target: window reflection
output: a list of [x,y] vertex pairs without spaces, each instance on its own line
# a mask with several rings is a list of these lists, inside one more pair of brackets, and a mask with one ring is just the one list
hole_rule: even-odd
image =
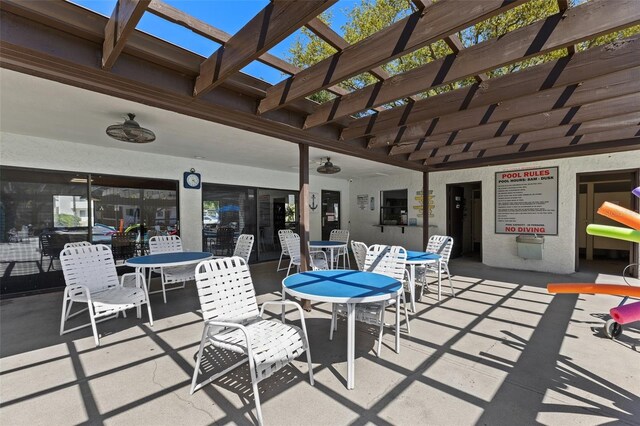
[[[235,246],[235,242],[240,234],[250,234],[256,236],[256,222],[255,189],[244,187],[208,184],[203,184],[203,250],[209,251],[215,255],[228,256],[232,254]],[[256,261],[256,245],[254,244],[250,261]]]
[[178,229],[178,218],[176,192],[177,181],[170,181],[23,169],[0,167],[0,286],[2,294],[31,291],[64,286],[64,280],[60,269],[59,254],[65,243],[76,241],[90,241],[96,244],[111,244],[114,237],[120,231],[132,245],[134,254],[140,254],[146,251],[146,243],[151,235],[176,233]]

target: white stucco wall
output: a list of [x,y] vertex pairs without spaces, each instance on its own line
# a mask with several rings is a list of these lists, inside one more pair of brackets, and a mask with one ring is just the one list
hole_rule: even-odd
[[[575,268],[576,226],[576,174],[581,173],[640,168],[640,150],[626,152],[526,163],[441,172],[434,172],[429,175],[430,187],[435,198],[434,217],[429,219],[430,234],[446,234],[446,184],[482,182],[482,244],[483,262],[489,266],[560,273],[573,273]],[[544,255],[542,260],[523,259],[517,256],[517,248],[514,235],[495,234],[495,173],[500,171],[551,166],[559,166],[559,177],[558,236],[545,236]],[[401,234],[399,228],[385,227],[384,233],[371,225],[379,223],[379,199],[381,190],[408,188],[409,198],[409,218],[416,217],[416,210],[411,208],[416,192],[422,189],[422,173],[411,172],[402,175],[354,180],[351,185],[351,208],[352,238],[367,243],[392,243],[402,245],[409,249],[419,249],[422,245],[422,228],[405,228],[405,234]],[[361,210],[357,207],[356,198],[358,194],[368,194],[376,198],[376,210]]]
[[[127,176],[167,179],[179,181],[180,229],[185,248],[191,250],[200,250],[202,246],[202,195],[200,190],[186,189],[182,187],[183,172],[193,168],[201,174],[203,183],[211,183],[261,187],[277,189],[298,190],[299,181],[298,172],[284,172],[202,160],[143,153],[110,147],[101,147],[2,132],[0,136],[0,164],[6,166],[24,167],[28,168],[98,173]],[[349,181],[344,179],[311,175],[310,180],[310,191],[320,194],[322,189],[340,191],[342,199],[342,228],[347,227],[349,220]],[[311,213],[311,239],[320,239],[321,235],[320,208]]]

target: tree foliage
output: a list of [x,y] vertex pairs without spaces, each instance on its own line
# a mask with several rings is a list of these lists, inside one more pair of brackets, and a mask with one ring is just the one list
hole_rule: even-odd
[[[362,0],[352,8],[345,11],[348,20],[341,28],[343,36],[349,44],[353,44],[375,33],[404,18],[416,10],[412,2],[408,0]],[[557,0],[531,0],[517,7],[463,30],[457,34],[465,48],[503,35],[559,12]],[[304,27],[301,35],[289,49],[289,61],[302,68],[306,68],[337,52],[336,50]],[[405,72],[452,53],[447,44],[442,40],[403,56],[382,66],[389,74],[394,75]],[[567,49],[560,49],[555,51],[523,60],[488,72],[489,77],[504,75],[568,55]],[[577,44],[576,50],[580,51],[639,33],[640,25]],[[338,85],[349,90],[355,90],[379,81],[372,75],[366,72],[342,82]],[[475,81],[473,76],[465,79],[425,91],[418,96],[431,96],[471,84]],[[328,92],[322,91],[311,96],[312,100],[322,103],[336,97]],[[325,13],[320,18],[330,26],[332,19],[331,13]],[[570,0],[571,8],[587,0]],[[385,106],[392,107],[402,103],[403,99]]]

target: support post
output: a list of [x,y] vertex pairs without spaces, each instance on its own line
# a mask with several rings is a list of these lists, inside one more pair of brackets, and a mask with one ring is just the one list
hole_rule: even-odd
[[429,237],[429,179],[428,172],[424,171],[423,174],[422,193],[423,191],[423,207],[422,211],[423,217],[423,242],[422,246],[426,249]]
[[300,268],[303,272],[308,270],[308,247],[310,224],[309,191],[309,145],[299,144],[299,184],[300,232],[300,243],[301,263]]

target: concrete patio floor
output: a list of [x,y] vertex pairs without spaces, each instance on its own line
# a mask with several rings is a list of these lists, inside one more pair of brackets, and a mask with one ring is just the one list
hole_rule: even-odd
[[[365,325],[357,324],[355,390],[346,390],[346,324],[342,320],[333,341],[328,341],[330,305],[318,303],[306,316],[316,383],[309,385],[305,356],[259,384],[265,424],[277,425],[386,425],[453,425],[598,424],[609,423],[640,424],[640,328],[637,323],[627,326],[617,342],[606,338],[601,330],[610,308],[618,304],[620,297],[585,295],[549,295],[544,288],[548,282],[621,282],[621,277],[583,273],[567,276],[497,269],[467,260],[451,261],[456,298],[450,298],[445,284],[441,303],[432,292],[424,296],[411,320],[411,335],[402,334],[400,354],[393,352],[393,332],[386,332],[381,357],[375,357],[375,333]],[[58,332],[62,292],[2,300],[0,316],[0,423],[4,425],[130,424],[145,425],[188,424],[248,424],[256,421],[248,367],[243,367],[189,396],[190,379],[203,326],[194,285],[169,293],[166,306],[160,293],[151,297],[155,325],[150,327],[145,312],[141,321],[133,315],[99,324],[102,347],[96,348],[89,328],[59,337]],[[259,302],[278,299],[283,273],[275,273],[275,263],[251,265]],[[209,352],[211,363],[230,361],[226,354]],[[292,311],[287,319],[296,319]]]

